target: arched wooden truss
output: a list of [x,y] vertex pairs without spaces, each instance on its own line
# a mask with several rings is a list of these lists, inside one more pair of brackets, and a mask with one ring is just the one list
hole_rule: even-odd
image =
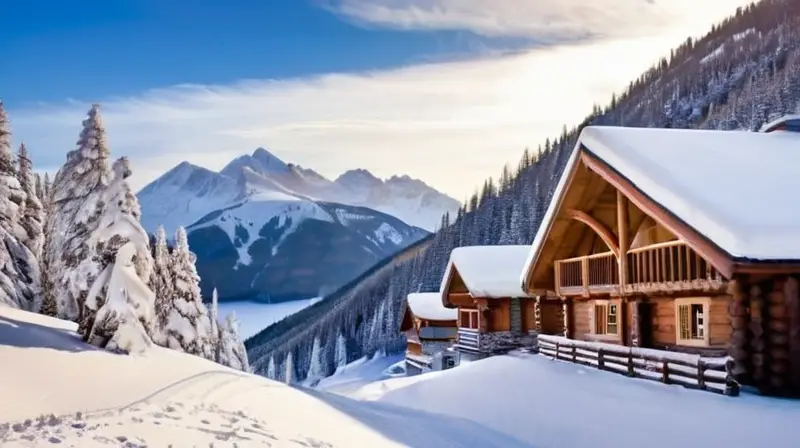
[[620,254],[619,246],[617,243],[616,238],[612,231],[606,226],[587,213],[579,210],[569,209],[566,213],[569,218],[581,222],[589,227],[601,238],[619,260]]

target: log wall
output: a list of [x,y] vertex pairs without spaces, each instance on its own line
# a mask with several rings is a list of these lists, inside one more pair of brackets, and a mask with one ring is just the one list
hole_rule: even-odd
[[734,361],[734,372],[741,383],[756,386],[760,392],[767,395],[800,396],[800,295],[798,277],[785,275],[759,276],[738,275],[731,283],[730,290],[732,300],[729,308],[730,322],[730,354]]
[[489,301],[490,309],[488,320],[487,331],[491,332],[506,331],[511,331],[511,324],[510,301],[509,299],[492,299]]
[[[675,297],[663,298],[649,298],[650,313],[651,311],[652,341],[654,346],[671,346],[676,345],[676,327],[675,304]],[[709,327],[709,339],[710,347],[724,348],[728,346],[731,336],[730,330],[731,322],[729,307],[732,298],[728,295],[710,296],[710,306],[708,319]]]

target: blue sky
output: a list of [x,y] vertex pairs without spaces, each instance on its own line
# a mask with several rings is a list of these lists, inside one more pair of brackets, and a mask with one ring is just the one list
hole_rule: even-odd
[[602,103],[688,35],[699,35],[746,2],[741,0],[583,0],[133,0],[66,2],[60,0],[12,0],[0,13],[0,96],[11,116],[16,141],[25,141],[39,170],[55,171],[76,141],[82,119],[91,102],[100,101],[113,154],[131,157],[137,189],[184,159],[215,170],[234,157],[263,145],[280,157],[333,177],[348,169],[365,168],[382,177],[408,173],[460,199],[506,163],[515,163],[526,146],[534,147],[585,116],[595,102]]
[[[462,30],[429,30],[413,33],[398,30],[358,27],[309,0],[144,0],[84,1],[80,7],[62,0],[13,1],[10,10],[4,7],[0,22],[3,38],[0,42],[0,53],[14,70],[0,70],[0,83],[5,101],[19,103],[127,95],[151,88],[185,83],[204,84],[224,84],[242,79],[285,78],[332,72],[375,70],[427,61],[466,57],[477,51],[487,51],[499,41],[505,51],[527,43],[527,39],[484,38]],[[90,63],[93,54],[99,58]]]

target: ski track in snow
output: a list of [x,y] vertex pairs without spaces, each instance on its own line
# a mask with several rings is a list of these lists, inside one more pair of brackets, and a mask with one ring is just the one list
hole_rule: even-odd
[[[220,408],[213,402],[222,397],[227,401],[248,393],[258,387],[272,387],[268,385],[255,385],[251,382],[241,381],[248,376],[229,371],[207,371],[183,379],[148,396],[123,406],[63,416],[46,416],[17,423],[0,425],[0,441],[3,447],[29,447],[55,445],[88,447],[99,446],[123,446],[127,448],[143,448],[154,445],[147,441],[167,438],[189,441],[199,433],[207,440],[211,435],[215,440],[226,443],[241,443],[247,446],[333,447],[331,443],[295,434],[282,434],[272,429],[267,422],[249,416],[240,410],[234,412]],[[196,403],[190,407],[184,403]]]

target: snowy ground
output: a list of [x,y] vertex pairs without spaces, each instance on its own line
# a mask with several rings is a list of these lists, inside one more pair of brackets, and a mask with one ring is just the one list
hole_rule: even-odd
[[235,311],[239,323],[240,335],[243,340],[251,337],[270,325],[319,301],[319,298],[308,299],[286,302],[271,304],[267,304],[249,301],[221,302],[218,305],[220,318],[225,318],[231,311]]
[[315,389],[345,395],[358,390],[368,384],[395,377],[405,377],[405,355],[395,355],[393,356],[379,356],[372,359],[363,358],[353,362],[338,371],[332,376],[324,379],[318,383]]
[[800,419],[800,401],[773,399],[747,394],[737,397],[729,397],[641,380],[637,380],[535,355],[516,354],[491,358],[463,365],[451,370],[376,382],[348,392],[347,396],[365,401],[402,406],[450,416],[468,418],[518,439],[535,443],[539,447],[653,448],[682,447],[736,447],[798,447],[797,423]]
[[0,307],[0,447],[52,446],[81,447],[125,446],[129,448],[152,447],[264,446],[279,447],[411,447],[418,448],[479,447],[527,448],[596,447],[698,448],[797,447],[796,422],[800,420],[800,401],[771,399],[745,394],[740,397],[728,397],[624,377],[534,355],[516,354],[469,363],[451,370],[403,378],[401,356],[358,360],[321,383],[316,390],[291,387],[252,375],[237,372],[196,357],[158,348],[141,357],[115,355],[83,345],[74,334],[74,324]]
[[83,345],[74,333],[73,324],[0,306],[0,446],[5,448],[50,446],[87,447],[125,446],[129,448],[150,447],[268,446],[275,447],[498,447],[519,448],[532,446],[467,420],[397,407],[389,404],[360,402],[339,395],[290,387],[264,378],[231,370],[200,358],[158,348],[142,356],[115,355]]

